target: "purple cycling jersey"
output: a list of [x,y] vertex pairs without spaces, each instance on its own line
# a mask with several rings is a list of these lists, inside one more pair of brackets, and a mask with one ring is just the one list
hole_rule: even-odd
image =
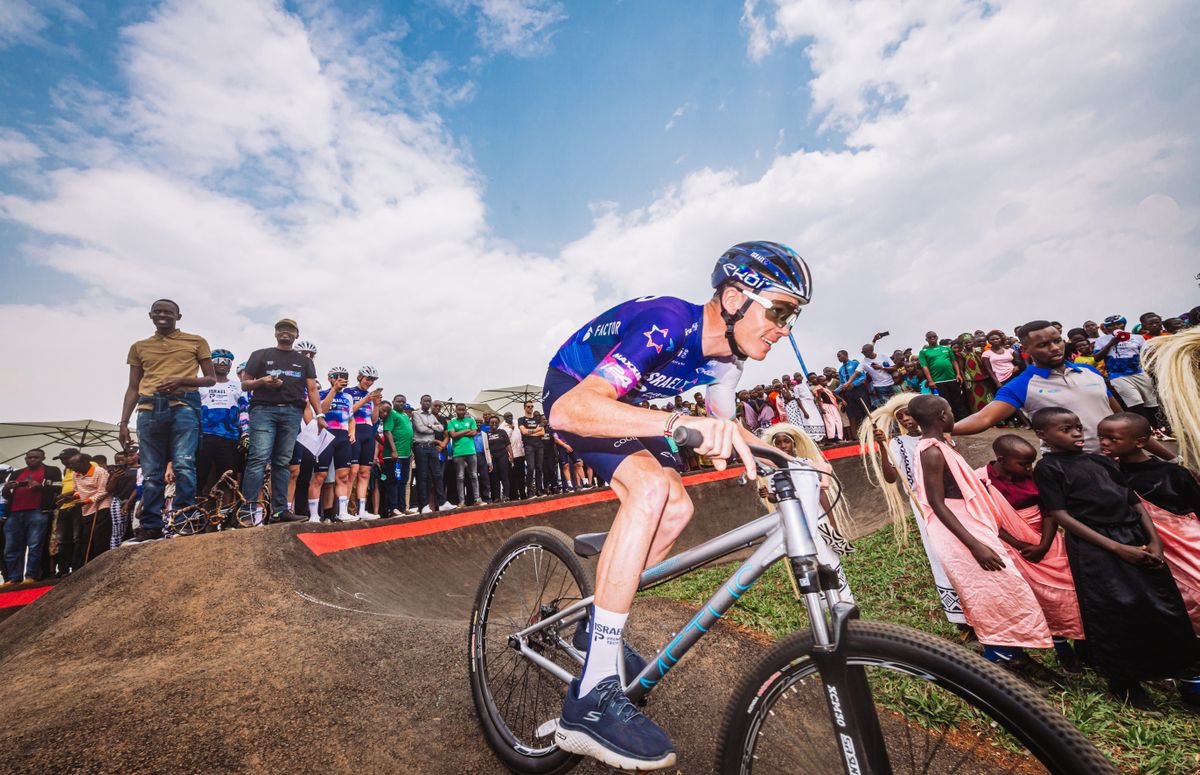
[[628,402],[671,397],[703,385],[708,386],[710,414],[729,419],[734,413],[734,389],[741,375],[742,362],[732,357],[714,358],[704,355],[702,345],[703,307],[674,297],[648,296],[625,302],[601,314],[573,334],[552,358],[549,365],[580,381],[591,375],[601,378],[613,387],[619,401]]

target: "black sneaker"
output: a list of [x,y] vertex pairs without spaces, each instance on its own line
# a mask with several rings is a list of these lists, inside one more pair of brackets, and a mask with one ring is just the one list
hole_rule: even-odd
[[1056,645],[1055,651],[1057,659],[1060,666],[1065,672],[1072,674],[1083,674],[1083,666],[1075,650],[1068,645],[1060,650]]
[[1065,679],[1060,675],[1042,665],[1027,655],[1022,655],[1014,659],[1001,660],[997,663],[1008,671],[1034,685],[1047,685],[1061,690],[1066,687]]
[[286,510],[272,514],[271,521],[274,522],[285,522],[289,523],[307,521],[309,518],[296,514],[290,510]]
[[[625,674],[627,680],[631,680],[640,674],[648,663],[631,645],[622,642]],[[589,649],[590,641],[588,635],[590,617],[580,622],[576,629],[572,639],[572,645],[578,651],[586,655]]]
[[676,753],[672,742],[663,730],[637,710],[625,695],[616,675],[603,680],[585,696],[577,697],[579,679],[571,680],[555,734],[555,741],[562,750],[591,757],[619,770],[642,771],[659,769],[675,765]]
[[159,528],[152,528],[138,527],[133,532],[132,537],[123,543],[136,544],[163,539],[163,531]]
[[1111,680],[1108,687],[1118,702],[1127,705],[1148,715],[1158,717],[1163,715],[1157,704],[1146,692],[1142,685],[1136,682],[1129,686],[1123,688],[1115,685]]

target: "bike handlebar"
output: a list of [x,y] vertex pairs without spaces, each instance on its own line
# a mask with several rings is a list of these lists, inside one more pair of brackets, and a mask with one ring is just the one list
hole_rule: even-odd
[[[758,444],[750,443],[748,445],[751,451],[755,456],[769,461],[782,468],[787,468],[791,460],[788,456],[776,449]],[[703,442],[703,437],[701,433],[692,427],[680,426],[674,429],[672,437],[677,446],[694,448],[700,446]]]

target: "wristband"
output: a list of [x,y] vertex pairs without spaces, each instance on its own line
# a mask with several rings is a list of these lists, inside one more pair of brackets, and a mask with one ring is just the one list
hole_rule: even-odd
[[674,427],[678,422],[681,415],[677,413],[672,412],[666,421],[664,427],[663,435],[667,437],[672,437]]

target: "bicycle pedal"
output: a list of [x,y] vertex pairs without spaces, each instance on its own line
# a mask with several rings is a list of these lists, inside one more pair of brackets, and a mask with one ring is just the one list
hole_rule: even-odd
[[550,736],[557,730],[559,719],[555,718],[541,724],[535,732],[535,738]]

